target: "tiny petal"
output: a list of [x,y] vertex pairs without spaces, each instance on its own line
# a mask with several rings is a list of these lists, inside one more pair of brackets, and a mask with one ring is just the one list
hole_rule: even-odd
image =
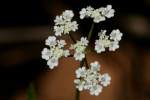
[[54,36],[50,36],[46,39],[45,44],[48,46],[52,46],[52,47],[56,45],[56,37]]
[[115,41],[120,41],[122,36],[122,34],[119,29],[115,29],[117,30],[113,30],[110,35],[110,39],[114,40]]
[[111,77],[106,73],[102,75],[101,78],[101,83],[104,87],[108,87],[106,86],[110,85]]
[[76,52],[74,55],[75,60],[81,61],[85,58],[85,54],[81,52]]
[[91,70],[95,71],[99,71],[100,69],[100,65],[98,61],[96,61],[90,64],[91,66]]
[[45,48],[42,50],[42,58],[46,60],[48,60],[50,56],[51,53],[49,49]]
[[48,60],[47,65],[48,65],[50,69],[52,69],[57,66],[58,66],[58,59],[54,58],[52,58]]

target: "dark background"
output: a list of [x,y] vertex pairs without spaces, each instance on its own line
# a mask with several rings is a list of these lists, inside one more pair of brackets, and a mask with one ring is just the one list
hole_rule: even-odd
[[[133,72],[131,81],[132,87],[136,92],[139,96],[139,98],[134,100],[150,100],[150,67],[150,62],[149,64],[150,58],[150,0],[56,0],[1,0],[0,3],[0,96],[1,100],[9,100],[11,96],[13,96],[20,89],[28,87],[28,85],[31,81],[36,79],[40,75],[42,71],[48,69],[42,67],[46,65],[41,58],[41,51],[44,46],[44,42],[45,38],[49,36],[53,23],[53,19],[65,9],[73,9],[77,15],[80,9],[89,5],[90,5],[96,8],[98,7],[105,6],[108,4],[112,4],[116,12],[114,18],[106,22],[102,23],[100,27],[110,30],[114,28],[119,28],[124,34],[121,46],[124,46],[124,44],[130,45],[130,47],[134,49],[134,56],[132,60],[133,63],[131,68]],[[85,27],[82,28],[82,32],[87,31],[86,29],[90,23],[87,23]],[[86,21],[85,19],[81,25]]]

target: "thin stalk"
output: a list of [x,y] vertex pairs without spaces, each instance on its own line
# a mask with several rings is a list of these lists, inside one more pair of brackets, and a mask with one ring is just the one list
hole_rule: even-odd
[[27,91],[27,96],[28,96],[27,100],[36,100],[36,96],[34,86],[32,83],[29,85],[29,87]]
[[76,91],[76,100],[80,100],[80,92],[77,88]]
[[88,36],[88,37],[89,42],[92,36],[92,34],[94,27],[94,23],[92,23]]
[[76,43],[76,41],[70,33],[69,35],[70,39],[75,43]]
[[88,63],[86,56],[85,57],[85,64],[86,68],[89,68]]

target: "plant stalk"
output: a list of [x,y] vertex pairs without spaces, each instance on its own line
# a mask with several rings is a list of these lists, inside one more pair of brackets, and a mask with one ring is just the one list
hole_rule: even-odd
[[92,34],[94,27],[94,23],[92,23],[88,36],[88,37],[89,42],[92,36]]
[[27,93],[27,97],[28,95],[27,100],[36,100],[36,96],[34,87],[33,83],[31,83],[28,88]]

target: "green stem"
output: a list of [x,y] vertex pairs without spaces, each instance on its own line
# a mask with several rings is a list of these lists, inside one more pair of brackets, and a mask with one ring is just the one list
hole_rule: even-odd
[[88,35],[88,38],[89,42],[92,36],[92,34],[94,27],[94,23],[92,23],[91,28]]
[[36,100],[36,96],[35,92],[34,85],[31,83],[28,88],[28,92],[27,93],[28,97],[27,100]]

